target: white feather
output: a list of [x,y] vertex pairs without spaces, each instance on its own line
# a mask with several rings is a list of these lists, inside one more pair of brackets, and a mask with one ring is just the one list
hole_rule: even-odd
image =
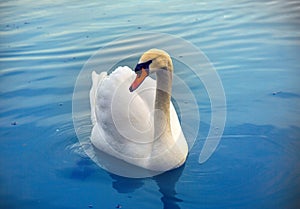
[[161,171],[165,171],[180,166],[185,159],[188,151],[186,141],[182,132],[178,118],[175,109],[171,102],[170,109],[170,119],[173,142],[167,145],[163,140],[154,140],[154,123],[153,116],[155,95],[156,85],[156,81],[149,77],[147,77],[140,87],[135,92],[130,92],[129,88],[136,75],[130,68],[126,67],[119,67],[110,74],[104,73],[98,74],[94,72],[92,74],[93,85],[90,91],[91,117],[93,124],[93,128],[91,136],[91,141],[95,147],[115,157],[123,160],[127,162],[150,170]]

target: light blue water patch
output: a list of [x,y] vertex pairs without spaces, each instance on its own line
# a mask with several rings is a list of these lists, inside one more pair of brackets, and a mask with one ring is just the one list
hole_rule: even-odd
[[[216,208],[298,208],[300,196],[299,161],[300,138],[299,95],[300,13],[300,2],[295,0],[285,1],[194,1],[156,1],[138,2],[120,1],[116,2],[104,1],[83,2],[79,1],[1,1],[0,6],[0,152],[0,208],[125,208],[142,208],[146,209],[161,208],[180,209]],[[197,140],[189,155],[185,166],[153,178],[133,179],[121,177],[108,173],[96,165],[84,152],[78,141],[72,122],[72,95],[76,79],[85,62],[98,50],[117,38],[136,31],[168,33],[189,41],[204,52],[216,69],[221,79],[225,91],[227,107],[227,118],[224,133],[217,149],[208,161],[200,165],[198,159],[210,126],[211,112],[209,97],[198,79],[189,78],[192,92],[199,95],[199,110],[201,118]],[[120,55],[120,50],[115,49],[111,55]],[[143,39],[138,42],[143,45]]]

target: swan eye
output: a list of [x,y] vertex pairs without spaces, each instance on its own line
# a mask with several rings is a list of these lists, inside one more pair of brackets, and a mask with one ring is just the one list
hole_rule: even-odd
[[142,68],[141,70],[135,71],[136,75],[139,77],[140,77],[142,73]]
[[149,66],[152,62],[152,60],[149,60],[149,61],[137,64],[135,68],[135,72],[137,75],[141,74],[142,70],[142,69],[146,69],[144,70],[149,71]]

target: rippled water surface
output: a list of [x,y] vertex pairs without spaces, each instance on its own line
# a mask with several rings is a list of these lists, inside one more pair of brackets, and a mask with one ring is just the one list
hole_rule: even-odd
[[[292,1],[155,1],[137,2],[127,1],[34,1],[0,1],[0,8],[0,141],[0,204],[1,208],[106,208],[143,209],[166,208],[170,209],[229,208],[300,208],[300,166],[299,162],[300,136],[300,90],[299,86],[300,22],[300,2],[296,0]],[[203,51],[213,64],[222,81],[226,96],[227,106],[227,118],[224,133],[217,149],[210,159],[203,164],[198,164],[198,158],[208,132],[211,114],[210,103],[205,90],[199,80],[189,79],[192,92],[199,95],[201,120],[199,134],[185,165],[179,169],[152,178],[130,179],[111,174],[96,165],[85,153],[79,143],[73,126],[72,115],[72,97],[76,79],[85,63],[95,52],[116,39],[135,32],[159,32],[178,36],[190,42]],[[121,51],[116,48],[111,55],[120,55]],[[142,39],[137,41],[138,46],[145,44]],[[134,68],[134,62],[129,62],[129,66]]]

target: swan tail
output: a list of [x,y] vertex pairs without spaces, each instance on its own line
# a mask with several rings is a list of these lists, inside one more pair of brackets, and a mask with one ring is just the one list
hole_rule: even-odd
[[103,73],[97,74],[94,70],[92,73],[92,87],[90,91],[90,98],[91,116],[92,124],[95,125],[96,121],[96,104],[97,92],[98,88],[100,85],[102,81],[106,76],[107,78],[107,73],[105,72],[101,72]]

